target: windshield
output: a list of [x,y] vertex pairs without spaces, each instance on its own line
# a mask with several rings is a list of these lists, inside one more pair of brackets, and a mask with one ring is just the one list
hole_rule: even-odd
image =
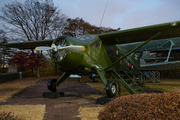
[[89,41],[92,42],[98,39],[99,38],[95,35],[85,34],[87,35],[84,35],[80,36],[79,40],[85,41]]

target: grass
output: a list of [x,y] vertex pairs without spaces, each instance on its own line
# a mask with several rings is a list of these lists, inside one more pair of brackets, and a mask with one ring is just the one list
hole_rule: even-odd
[[[89,107],[91,108],[87,107],[80,107],[78,111],[79,111],[80,115],[77,117],[81,117],[82,120],[98,120],[98,119],[99,111],[102,110],[102,107]],[[97,110],[98,112],[96,112]]]
[[146,82],[146,87],[152,88],[164,91],[173,91],[180,92],[180,79],[163,79],[158,83],[154,83]]
[[9,113],[7,112],[11,112],[15,115],[13,116],[18,116],[18,118],[28,120],[42,120],[44,116],[46,105],[1,105],[0,108],[0,113],[4,112]]

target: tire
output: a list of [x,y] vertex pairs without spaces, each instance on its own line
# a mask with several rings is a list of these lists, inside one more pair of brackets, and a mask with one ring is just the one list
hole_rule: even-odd
[[57,92],[56,85],[55,84],[57,81],[57,79],[50,79],[47,84],[48,89],[53,92]]
[[113,81],[111,81],[107,83],[106,88],[106,92],[107,96],[111,98],[115,96],[117,91],[116,83]]

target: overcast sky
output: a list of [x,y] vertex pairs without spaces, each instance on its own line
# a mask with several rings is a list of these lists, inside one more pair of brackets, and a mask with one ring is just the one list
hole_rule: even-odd
[[[98,26],[100,25],[101,19],[107,2],[107,6],[102,24],[101,26],[106,27],[116,28],[127,29],[145,26],[162,23],[175,21],[179,21],[180,19],[180,0],[53,0],[56,7],[57,5],[61,11],[69,17],[72,18],[80,17],[91,24]],[[0,8],[4,6],[3,5],[15,0],[0,0],[1,1]],[[21,1],[26,1],[24,0],[18,0]]]

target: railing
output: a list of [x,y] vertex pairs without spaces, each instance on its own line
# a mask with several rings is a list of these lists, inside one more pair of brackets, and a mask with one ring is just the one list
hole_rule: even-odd
[[[144,74],[140,71],[138,66],[134,63],[135,62],[131,60],[132,59],[127,56],[125,59],[130,60],[128,61],[132,61],[131,62],[133,66],[133,68],[135,68],[140,74],[144,76]],[[117,47],[122,51],[122,52],[123,57],[126,53],[124,53],[124,52],[120,46]]]
[[[158,71],[152,71],[152,73],[159,82],[160,80],[160,72]],[[157,82],[157,81],[156,80],[156,82]]]
[[153,82],[159,82],[160,78],[160,73],[157,71],[144,71],[144,73],[148,75],[145,75]]
[[[146,71],[147,73],[154,81],[159,82],[160,78],[160,72],[159,71],[155,71],[151,72],[152,71]],[[145,76],[139,69],[139,67],[131,60],[132,59],[127,56],[128,57],[124,58],[132,62],[134,68],[143,76]],[[125,55],[125,54],[121,47],[119,46],[118,48],[121,50],[123,55]],[[141,63],[142,62],[144,62],[144,65],[145,63],[146,62],[142,59]]]

